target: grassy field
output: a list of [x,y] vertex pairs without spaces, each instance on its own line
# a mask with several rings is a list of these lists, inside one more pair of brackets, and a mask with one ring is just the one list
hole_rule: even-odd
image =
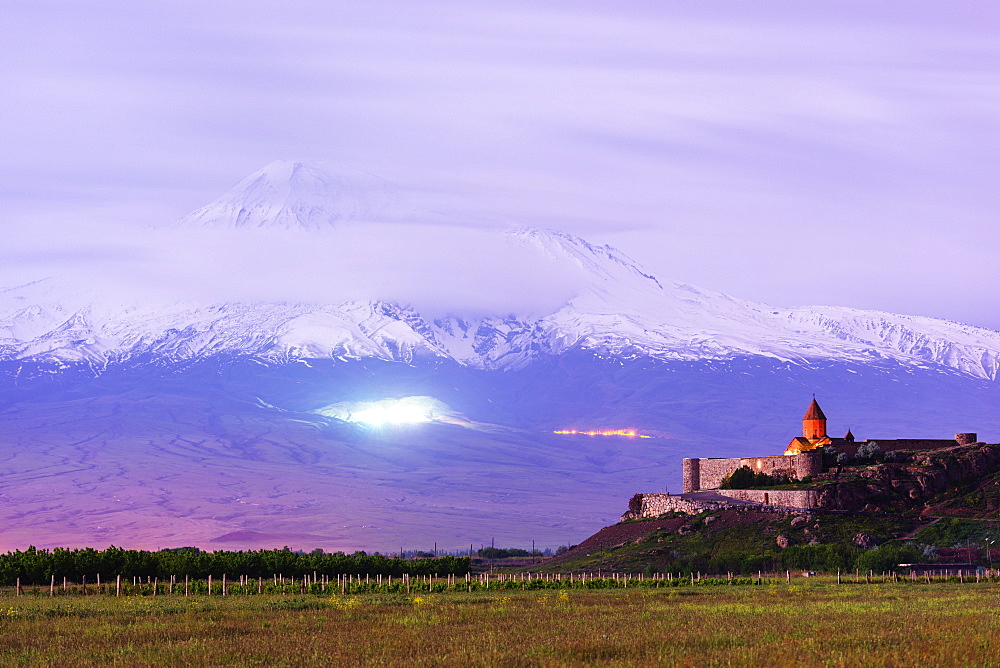
[[502,591],[425,594],[215,596],[58,597],[0,594],[0,664],[5,665],[418,665],[493,665],[510,666],[606,664],[613,665],[855,665],[862,666],[1000,665],[1000,585],[968,583],[837,584],[827,579],[800,579],[790,584],[694,586],[651,589]]

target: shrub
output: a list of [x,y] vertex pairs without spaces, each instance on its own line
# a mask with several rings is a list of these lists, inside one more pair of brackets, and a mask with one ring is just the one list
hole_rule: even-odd
[[901,563],[908,563],[919,562],[923,556],[922,552],[913,546],[887,543],[877,548],[863,552],[856,561],[855,568],[862,571],[870,570],[876,572],[890,571]]
[[856,453],[855,458],[858,462],[867,463],[882,461],[885,455],[877,442],[870,441],[860,445]]
[[719,485],[720,489],[752,489],[787,484],[792,482],[787,476],[781,475],[769,475],[765,473],[755,473],[749,466],[743,466],[728,474]]

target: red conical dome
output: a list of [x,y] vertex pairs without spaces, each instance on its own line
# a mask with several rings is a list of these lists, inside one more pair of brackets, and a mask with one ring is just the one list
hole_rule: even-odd
[[815,445],[828,438],[826,428],[827,419],[814,396],[812,401],[802,421],[803,425],[803,437],[807,439]]
[[825,415],[814,397],[806,413],[803,418],[803,420],[825,420],[827,419]]

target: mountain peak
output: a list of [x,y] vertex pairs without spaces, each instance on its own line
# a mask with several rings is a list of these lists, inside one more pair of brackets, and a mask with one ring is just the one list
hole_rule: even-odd
[[373,220],[385,215],[398,198],[395,187],[384,179],[368,174],[352,176],[333,175],[320,163],[308,161],[277,160],[248,176],[219,198],[179,220],[178,226],[225,229],[296,229],[315,230],[328,229],[345,222]]
[[567,259],[582,270],[587,275],[599,281],[617,281],[636,282],[648,289],[662,290],[662,286],[655,276],[645,272],[638,263],[616,248],[609,245],[593,245],[582,238],[559,230],[531,227],[521,227],[510,230],[507,234],[508,241],[536,248],[549,258],[556,259],[560,257]]

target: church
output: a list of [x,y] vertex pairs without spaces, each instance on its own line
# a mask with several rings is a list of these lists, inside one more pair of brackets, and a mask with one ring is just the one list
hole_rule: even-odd
[[850,429],[843,438],[830,438],[827,433],[827,419],[814,396],[810,405],[803,418],[803,436],[794,437],[785,450],[784,455],[796,455],[819,447],[831,445],[835,446],[851,445],[855,444],[855,438]]
[[[844,438],[830,437],[827,432],[827,418],[814,396],[802,420],[802,436],[793,437],[783,455],[796,455],[811,451],[821,447],[826,447],[838,453],[854,454],[859,444],[849,428]],[[968,444],[977,442],[977,433],[957,433],[954,439],[881,439],[864,441],[864,443],[877,444],[882,452],[898,450],[929,450]]]

